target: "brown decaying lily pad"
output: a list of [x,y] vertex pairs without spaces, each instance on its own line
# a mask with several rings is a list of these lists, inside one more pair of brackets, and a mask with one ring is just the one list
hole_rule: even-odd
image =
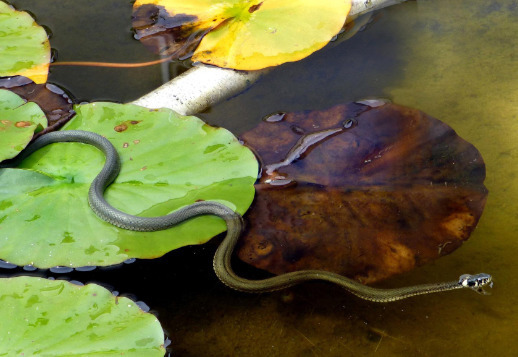
[[417,110],[391,104],[376,107],[355,103],[337,106],[325,111],[311,111],[278,115],[241,136],[246,144],[255,150],[263,165],[263,174],[257,186],[256,199],[247,216],[248,228],[237,249],[239,258],[254,266],[276,274],[305,269],[321,269],[336,272],[366,283],[371,283],[405,271],[434,260],[455,250],[471,235],[481,215],[486,201],[487,191],[484,185],[485,167],[482,157],[475,147],[458,136],[448,125]]
[[203,38],[211,29],[211,27],[198,29],[193,24],[198,20],[195,16],[183,14],[172,15],[162,6],[151,4],[146,4],[136,8],[132,16],[132,26],[135,32],[135,38],[141,41],[142,44],[151,51],[158,54],[171,56],[175,58],[183,59],[191,56],[193,52]]
[[41,84],[36,84],[29,79],[21,76],[9,77],[0,78],[0,88],[10,90],[26,100],[37,103],[46,115],[49,127],[35,135],[39,136],[47,132],[57,130],[67,122],[75,113],[73,109],[73,102],[69,96],[61,89],[55,85],[49,83]]

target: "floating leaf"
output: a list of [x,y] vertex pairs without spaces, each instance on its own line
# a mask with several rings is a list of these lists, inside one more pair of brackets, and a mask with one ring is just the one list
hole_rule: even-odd
[[[447,125],[417,110],[389,104],[374,107],[352,103],[320,112],[316,111],[276,115],[241,137],[245,143],[254,149],[263,163],[263,176],[257,186],[256,198],[248,216],[248,234],[241,238],[238,254],[243,261],[277,274],[304,269],[322,269],[336,272],[369,283],[406,271],[452,252],[468,239],[482,214],[487,194],[484,184],[485,166],[482,158],[475,147],[461,138]],[[352,119],[358,122],[354,127]]]
[[0,78],[0,88],[5,88],[17,94],[26,100],[38,104],[47,117],[49,125],[46,131],[57,130],[67,122],[75,112],[73,110],[73,103],[70,97],[61,89],[57,86],[49,83],[41,84],[36,84],[29,79],[21,76],[15,76],[17,77]]
[[[104,155],[92,146],[78,143],[56,143],[41,149],[25,160],[20,167],[31,170],[9,169],[0,170],[0,258],[18,265],[33,265],[38,267],[108,265],[119,263],[130,258],[155,258],[182,246],[203,243],[227,228],[224,221],[214,216],[198,217],[164,231],[152,232],[136,232],[119,229],[99,219],[88,206],[87,193],[91,182],[104,164]],[[118,178],[106,191],[107,200],[116,207],[131,214],[147,216],[159,216],[200,200],[216,200],[244,214],[254,196],[254,184],[257,173],[257,162],[253,154],[239,143],[228,130],[210,127],[197,118],[181,116],[168,109],[151,110],[133,105],[125,105],[110,103],[94,103],[75,107],[77,114],[63,129],[78,129],[99,133],[111,141],[120,153],[123,168]]]
[[0,1],[0,76],[12,76],[21,75],[30,78],[36,83],[45,83],[47,79],[50,60],[50,46],[47,34],[43,28],[36,24],[33,18],[25,12],[17,11],[5,3]]
[[32,138],[35,131],[41,130],[47,126],[47,121],[45,115],[36,103],[27,102],[16,94],[9,91],[0,89],[0,162],[14,157],[25,148]]
[[134,5],[134,17],[133,26],[136,31],[136,37],[149,47],[159,47],[162,54],[169,54],[181,57],[188,55],[196,48],[192,60],[223,67],[241,70],[256,70],[302,59],[326,45],[342,28],[351,6],[351,0],[252,0],[137,0]]
[[80,286],[61,280],[52,280],[30,277],[0,278],[0,300],[2,304],[0,311],[0,356],[122,356],[164,356],[164,333],[156,317],[151,314],[143,312],[132,300],[124,297],[116,297],[103,287],[93,284]]

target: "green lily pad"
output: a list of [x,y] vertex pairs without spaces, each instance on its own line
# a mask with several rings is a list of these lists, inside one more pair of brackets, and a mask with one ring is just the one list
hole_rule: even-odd
[[136,32],[136,37],[149,47],[161,44],[160,53],[181,57],[191,54],[194,49],[192,60],[227,68],[242,70],[256,70],[302,59],[325,46],[342,28],[351,7],[351,0],[167,0],[137,0],[134,4],[133,26]]
[[0,300],[2,304],[0,311],[0,356],[122,356],[164,356],[164,333],[156,317],[143,311],[130,299],[113,295],[103,287],[93,284],[81,286],[60,280],[52,280],[30,277],[18,277],[16,278],[0,279]]
[[45,115],[38,105],[32,102],[27,102],[16,94],[9,91],[0,89],[0,162],[15,157],[29,143],[35,132],[41,130],[47,126],[47,120]]
[[32,79],[36,83],[45,83],[47,79],[50,60],[50,46],[46,32],[41,26],[37,25],[33,18],[27,12],[17,11],[6,3],[0,1],[0,77],[14,76],[19,75]]
[[[41,149],[22,162],[21,167],[26,169],[0,169],[0,259],[19,265],[33,265],[40,268],[59,266],[105,266],[119,263],[130,258],[154,258],[183,246],[203,243],[227,229],[224,220],[214,216],[198,217],[164,231],[152,232],[135,232],[117,228],[99,219],[92,211],[87,202],[87,193],[91,182],[105,163],[103,154],[92,146],[79,143],[56,143]],[[63,128],[92,131],[103,135],[113,143],[121,155],[122,167],[120,175],[105,193],[107,200],[116,207],[131,214],[146,216],[160,216],[200,200],[216,200],[243,214],[252,202],[258,165],[254,155],[227,130],[210,127],[197,118],[181,116],[168,109],[151,110],[130,104],[94,103],[74,107],[78,114]]]

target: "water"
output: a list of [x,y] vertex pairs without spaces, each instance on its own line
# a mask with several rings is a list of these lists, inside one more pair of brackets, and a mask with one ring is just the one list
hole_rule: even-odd
[[[429,265],[385,282],[381,286],[392,287],[452,279],[464,273],[490,272],[496,281],[491,296],[483,296],[464,290],[420,297],[384,305],[362,301],[335,287],[319,283],[306,284],[284,292],[261,295],[251,295],[235,292],[221,285],[213,275],[211,259],[220,237],[201,247],[183,248],[155,261],[142,261],[116,268],[69,274],[70,278],[84,282],[97,281],[144,301],[156,313],[172,341],[170,347],[176,356],[335,356],[354,355],[411,356],[514,356],[518,348],[515,333],[518,316],[517,242],[518,218],[518,87],[518,0],[417,0],[389,8],[374,15],[374,20],[365,30],[346,42],[320,52],[301,62],[280,66],[245,93],[212,108],[200,116],[211,124],[223,126],[238,134],[253,127],[268,113],[306,109],[324,109],[339,103],[371,97],[388,98],[399,104],[417,108],[444,121],[479,149],[486,162],[487,176],[485,183],[490,192],[484,214],[472,237],[456,252]],[[130,2],[99,0],[84,2],[18,0],[11,3],[34,12],[40,21],[53,30],[52,46],[58,49],[61,60],[144,61],[156,58],[130,39],[129,24]],[[108,99],[125,102],[136,98],[162,83],[160,67],[129,70],[62,68],[54,67],[49,81],[62,85],[81,100]],[[256,274],[245,266],[237,264],[236,270]],[[77,6],[82,7],[79,17],[70,12]]]

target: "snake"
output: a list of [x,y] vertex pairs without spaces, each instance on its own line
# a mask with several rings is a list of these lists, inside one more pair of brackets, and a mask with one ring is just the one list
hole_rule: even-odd
[[94,213],[102,220],[123,229],[135,231],[154,231],[165,230],[192,218],[203,215],[214,215],[224,220],[227,226],[227,233],[216,250],[213,261],[213,268],[216,275],[222,283],[231,288],[242,292],[263,293],[284,289],[303,282],[315,280],[326,281],[337,285],[360,298],[375,302],[391,302],[419,295],[468,288],[480,293],[485,293],[484,288],[493,284],[491,275],[483,273],[471,275],[463,274],[457,280],[395,288],[377,288],[364,285],[352,279],[332,272],[321,270],[303,270],[290,272],[259,280],[250,280],[237,275],[231,267],[231,256],[245,226],[242,216],[223,204],[212,201],[199,201],[178,209],[166,215],[154,217],[142,217],[129,214],[117,209],[108,203],[104,197],[105,190],[118,177],[121,167],[121,161],[116,149],[109,140],[96,133],[78,130],[66,130],[47,133],[39,137],[30,144],[13,160],[0,164],[0,168],[15,167],[23,160],[36,151],[50,144],[65,142],[73,142],[91,145],[100,150],[105,156],[104,166],[91,183],[88,194],[88,203]]

